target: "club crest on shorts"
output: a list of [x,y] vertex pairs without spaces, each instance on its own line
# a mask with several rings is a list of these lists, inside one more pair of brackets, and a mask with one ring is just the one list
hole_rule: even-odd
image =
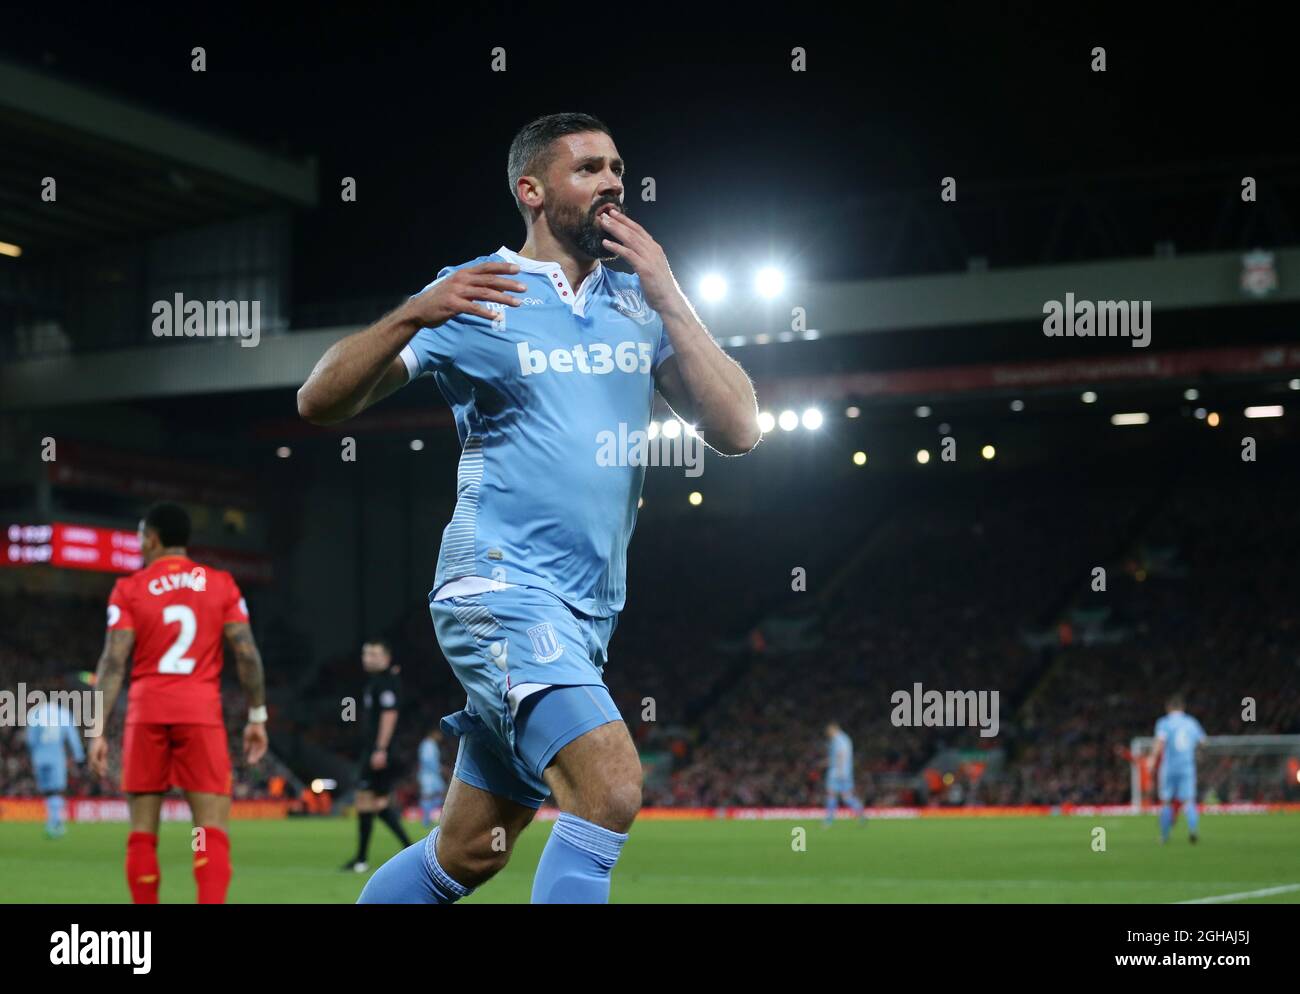
[[551,623],[546,622],[527,629],[527,633],[532,643],[533,649],[537,662],[544,663],[552,661],[561,655],[564,648],[559,642]]

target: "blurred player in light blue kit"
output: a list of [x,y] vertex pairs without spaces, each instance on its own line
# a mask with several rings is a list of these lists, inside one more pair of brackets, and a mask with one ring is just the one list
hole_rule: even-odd
[[432,729],[421,742],[418,753],[419,769],[420,803],[424,827],[431,827],[433,823],[433,810],[442,806],[446,786],[442,775],[440,742],[443,738],[439,729]]
[[1196,754],[1198,746],[1207,738],[1205,731],[1197,720],[1184,712],[1182,695],[1174,695],[1167,701],[1167,714],[1158,720],[1155,727],[1156,739],[1154,761],[1158,769],[1158,795],[1162,805],[1159,817],[1161,844],[1166,843],[1176,816],[1174,802],[1181,803],[1186,806],[1190,842],[1197,842],[1199,814],[1196,798]]
[[828,742],[828,754],[826,784],[826,815],[825,824],[828,828],[833,822],[839,800],[843,799],[860,819],[866,820],[862,803],[854,793],[853,774],[853,744],[850,738],[836,722],[830,722],[825,729]]
[[47,816],[45,834],[50,839],[60,838],[65,834],[63,793],[67,790],[66,750],[70,750],[75,763],[85,762],[85,752],[72,715],[65,707],[55,701],[47,701],[33,708],[27,715],[26,741],[35,775],[37,788],[45,798]]

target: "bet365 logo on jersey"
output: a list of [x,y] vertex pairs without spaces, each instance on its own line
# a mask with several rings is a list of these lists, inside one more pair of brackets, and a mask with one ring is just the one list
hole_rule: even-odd
[[648,342],[623,341],[613,346],[606,343],[593,343],[575,345],[570,349],[558,348],[547,352],[534,348],[528,342],[520,342],[517,347],[522,376],[526,376],[551,371],[559,373],[608,374],[617,370],[626,373],[650,373],[652,358],[652,345]]

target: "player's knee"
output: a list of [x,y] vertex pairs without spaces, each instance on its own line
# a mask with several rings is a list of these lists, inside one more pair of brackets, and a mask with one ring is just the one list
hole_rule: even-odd
[[510,857],[510,841],[504,836],[504,829],[500,829],[480,838],[468,839],[449,838],[445,832],[440,832],[437,847],[438,862],[452,878],[463,885],[476,887],[492,877],[506,866]]
[[460,877],[456,873],[452,874],[453,878],[467,886],[477,886],[494,876],[506,866],[509,860],[509,851],[478,850],[464,853],[459,869]]
[[597,823],[612,831],[625,832],[630,828],[641,808],[642,802],[642,788],[639,778],[626,777],[609,784],[605,790],[599,804],[595,806],[600,813]]

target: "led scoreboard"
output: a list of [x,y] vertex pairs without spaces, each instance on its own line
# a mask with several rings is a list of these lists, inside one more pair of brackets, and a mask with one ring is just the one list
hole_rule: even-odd
[[119,573],[126,573],[139,569],[142,564],[139,541],[135,532],[92,526],[55,523],[35,525],[12,524],[7,527],[4,563],[10,566],[42,564],[68,568]]

